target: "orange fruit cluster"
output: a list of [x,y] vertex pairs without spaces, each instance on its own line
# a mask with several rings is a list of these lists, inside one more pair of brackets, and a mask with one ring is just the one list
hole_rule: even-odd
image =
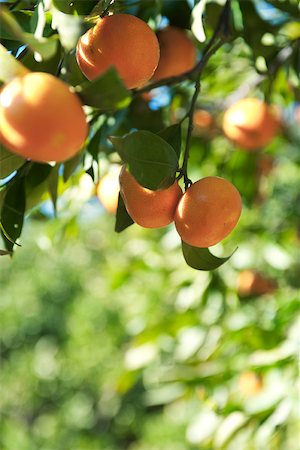
[[152,191],[141,186],[124,166],[120,175],[120,191],[128,213],[138,225],[148,228],[159,228],[174,222],[178,233],[183,241],[193,246],[205,248],[214,245],[224,239],[235,227],[241,214],[242,204],[240,195],[236,188],[228,181],[219,177],[206,177],[191,185],[183,195],[177,181],[167,189]]

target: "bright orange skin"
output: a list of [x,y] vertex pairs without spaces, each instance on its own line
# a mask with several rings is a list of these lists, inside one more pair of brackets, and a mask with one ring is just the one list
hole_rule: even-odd
[[196,62],[196,49],[194,43],[182,29],[171,26],[170,26],[158,31],[157,35],[160,47],[160,58],[158,66],[154,74],[153,79],[155,81],[174,76],[179,75],[193,68]]
[[119,179],[120,170],[115,169],[109,172],[102,177],[99,182],[97,186],[97,196],[103,206],[107,212],[111,214],[115,214],[117,210],[119,191],[120,190]]
[[143,227],[148,228],[158,228],[163,227],[173,222],[176,207],[182,195],[182,191],[177,182],[177,181],[168,188],[154,191],[148,189],[138,184],[134,177],[128,172],[124,166],[121,171],[120,176],[120,191],[127,210],[134,222]]
[[78,42],[76,52],[77,61],[81,70],[86,77],[91,80],[95,79],[106,71],[112,66],[116,68],[125,85],[130,89],[140,87],[146,84],[153,74],[157,66],[159,59],[159,45],[155,34],[147,24],[142,20],[134,16],[127,14],[117,14],[106,16],[98,21],[96,25],[85,33]]
[[270,143],[277,132],[279,128],[279,121],[268,105],[260,100],[255,98],[247,98],[239,101],[234,104],[225,112],[223,120],[223,130],[226,136],[236,144],[247,150],[255,150]]
[[76,94],[71,92],[68,85],[52,75],[46,73],[32,72],[20,77],[16,78],[7,84],[0,93],[0,140],[6,147],[15,153],[29,159],[42,162],[54,161],[58,162],[69,159],[80,150],[86,138],[88,129],[85,115],[79,99]]
[[244,270],[239,274],[238,281],[238,294],[242,297],[253,296],[257,296],[272,293],[277,289],[277,283],[273,280],[269,279],[258,273],[252,270]]
[[209,128],[213,126],[214,124],[214,120],[212,116],[208,111],[200,109],[199,109],[195,111],[193,117],[193,121],[195,126],[201,128]]
[[175,215],[175,224],[177,231],[184,242],[193,246],[206,248],[216,244],[225,238],[231,232],[238,222],[242,208],[242,203],[240,195],[236,188],[228,181],[219,177],[206,177],[191,185],[186,191],[178,204]]

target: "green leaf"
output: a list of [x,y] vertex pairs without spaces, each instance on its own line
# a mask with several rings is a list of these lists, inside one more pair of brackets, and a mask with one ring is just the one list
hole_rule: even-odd
[[162,130],[157,134],[172,146],[179,160],[181,149],[181,124],[174,124]]
[[118,233],[122,232],[124,230],[134,223],[134,222],[128,213],[126,208],[122,197],[120,193],[119,193],[117,210],[116,215],[115,231]]
[[121,138],[115,137],[110,138],[121,157],[128,165],[129,170],[139,183],[148,189],[155,190],[168,187],[174,183],[178,166],[178,159],[173,147],[159,136],[148,131],[136,131]]
[[82,100],[84,104],[98,108],[104,111],[111,111],[127,107],[131,100],[131,95],[130,93],[123,84],[117,73],[116,69],[110,68],[108,71],[93,81],[88,81],[80,85],[76,86],[75,90]]
[[67,14],[84,15],[84,16],[90,13],[92,9],[99,1],[100,0],[75,0],[71,2],[69,1],[71,0],[52,0],[52,3],[55,7],[56,8],[63,13]]
[[0,256],[10,255],[13,253],[10,251],[0,249]]
[[230,256],[222,258],[217,257],[210,253],[209,248],[201,248],[192,246],[182,241],[182,250],[184,258],[187,264],[191,267],[197,270],[208,271],[213,270],[219,267],[229,260],[233,253]]
[[67,182],[70,177],[74,172],[77,167],[81,161],[82,159],[82,152],[78,153],[75,156],[64,163],[63,176],[64,183],[65,182]]
[[58,190],[59,172],[60,164],[57,164],[53,169],[49,177],[48,178],[48,188],[53,205],[55,216],[57,211],[56,205],[57,207]]
[[25,160],[19,156],[10,152],[7,150],[0,144],[0,179],[4,179],[24,164]]
[[22,176],[13,180],[7,190],[3,203],[1,211],[1,221],[0,226],[2,235],[6,250],[12,251],[17,239],[20,237],[23,225],[25,209],[25,178]]
[[14,56],[13,57],[1,43],[0,45],[0,80],[6,83],[10,81],[17,76],[22,76],[29,72],[27,68],[22,65]]
[[10,31],[12,35],[18,40],[22,42],[27,45],[33,52],[37,52],[43,59],[47,59],[52,57],[56,52],[58,41],[57,36],[53,36],[49,38],[41,37],[42,38],[37,38],[31,34],[23,31],[21,27],[10,12],[4,7],[0,12],[0,24]]
[[80,36],[84,33],[85,29],[82,18],[80,17],[64,13],[54,7],[52,9],[52,16],[53,18],[52,25],[54,29],[57,29],[60,39],[62,46],[67,50],[71,50],[76,47],[77,42]]

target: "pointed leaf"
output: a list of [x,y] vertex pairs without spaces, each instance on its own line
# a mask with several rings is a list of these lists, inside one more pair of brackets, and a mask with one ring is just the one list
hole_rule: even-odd
[[10,251],[0,249],[0,256],[10,255],[13,253]]
[[122,82],[114,68],[110,68],[108,71],[93,81],[88,81],[80,85],[76,86],[75,90],[82,100],[84,104],[98,108],[104,111],[112,111],[118,109],[127,107],[131,100],[131,95]]
[[52,172],[48,178],[48,188],[53,205],[55,216],[57,212],[57,210],[56,205],[57,207],[58,189],[59,173],[60,163],[53,168]]
[[7,83],[17,76],[23,76],[30,71],[22,64],[13,56],[12,56],[2,44],[0,44],[0,81]]
[[23,225],[25,209],[25,181],[24,177],[18,177],[17,179],[13,180],[8,188],[2,204],[1,215],[1,232],[6,250],[12,251],[17,239],[20,237]]
[[229,260],[233,253],[230,256],[221,258],[215,256],[210,252],[208,248],[201,248],[192,246],[182,241],[182,250],[184,258],[187,264],[191,267],[197,270],[208,271],[213,270],[219,267]]
[[178,158],[172,146],[159,136],[148,131],[136,131],[121,138],[117,137],[110,138],[121,157],[128,165],[129,170],[138,182],[140,184],[148,189],[155,190],[169,187],[170,185],[174,183],[178,166]]
[[10,152],[7,150],[0,144],[0,179],[3,179],[7,177],[16,170],[24,164],[25,160],[19,156],[15,154]]
[[121,232],[127,228],[134,223],[134,222],[128,213],[126,208],[122,197],[119,192],[117,211],[116,216],[115,231],[119,233]]
[[162,130],[157,134],[172,146],[179,160],[181,149],[181,124],[174,124]]
[[41,37],[43,38],[37,38],[30,33],[24,32],[22,28],[18,23],[10,12],[4,7],[0,12],[0,21],[1,25],[6,27],[12,34],[18,40],[22,42],[27,45],[31,50],[40,54],[43,59],[51,58],[56,52],[58,41],[57,36],[52,36],[49,38]]

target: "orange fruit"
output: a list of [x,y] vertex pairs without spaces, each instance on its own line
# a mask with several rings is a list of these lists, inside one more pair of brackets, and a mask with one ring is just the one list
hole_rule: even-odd
[[277,288],[277,284],[274,280],[268,279],[262,275],[254,271],[249,269],[250,270],[245,270],[240,273],[238,279],[238,285],[237,289],[238,293],[241,297],[244,297],[258,295],[262,295],[274,292]]
[[10,150],[26,158],[42,162],[55,161],[57,162],[67,160],[80,150],[86,138],[88,129],[85,115],[79,99],[76,94],[72,93],[67,84],[52,75],[46,73],[32,72],[20,77],[15,78],[2,89],[0,96],[0,141]]
[[261,391],[263,386],[262,384],[262,380],[260,376],[254,372],[250,371],[246,371],[242,373],[241,374],[238,381],[238,386],[240,391],[242,395],[249,397],[253,396],[257,394]]
[[127,88],[136,88],[145,85],[152,76],[157,66],[159,59],[159,45],[155,34],[147,24],[142,20],[132,15],[126,14],[114,14],[100,19],[94,27],[89,30],[79,39],[76,50],[76,55],[77,61],[81,70],[86,77],[91,80],[97,78],[111,67],[115,67]]
[[214,124],[214,120],[212,116],[208,111],[200,109],[196,109],[193,116],[193,121],[196,128],[205,129],[211,128]]
[[115,166],[106,174],[101,178],[96,188],[97,196],[103,206],[107,212],[111,214],[115,214],[117,210],[118,203],[118,199],[120,187],[119,182],[119,176],[121,167]]
[[146,228],[156,228],[163,227],[173,222],[176,207],[182,195],[182,192],[177,181],[168,188],[154,191],[148,189],[140,185],[128,171],[124,165],[120,174],[120,191],[127,210],[132,219],[139,225]]
[[255,150],[270,143],[277,132],[279,128],[279,121],[272,109],[267,104],[260,100],[255,98],[245,98],[235,103],[225,111],[223,122],[223,130],[225,135],[236,144],[248,150]]
[[216,244],[226,237],[233,229],[236,225],[239,219],[242,208],[242,204],[240,195],[237,189],[228,181],[219,177],[210,176],[202,179],[196,182],[189,187],[184,194],[178,204],[175,215],[175,224],[177,231],[184,242],[193,246],[206,248]]
[[194,43],[188,36],[185,31],[179,28],[171,26],[170,26],[158,31],[157,35],[160,47],[160,57],[158,66],[154,74],[153,79],[155,81],[174,76],[179,75],[193,68],[196,62],[196,49]]

